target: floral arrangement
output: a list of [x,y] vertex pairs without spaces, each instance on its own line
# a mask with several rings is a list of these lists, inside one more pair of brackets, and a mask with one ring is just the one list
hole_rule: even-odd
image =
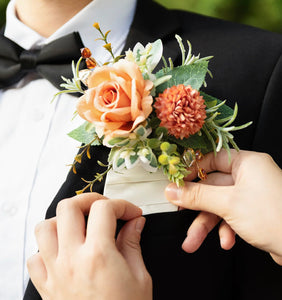
[[[97,162],[106,168],[105,172],[101,174],[96,174],[92,181],[83,180],[88,184],[79,193],[92,188],[95,181],[101,181],[106,173],[111,169],[117,172],[133,168],[140,163],[147,172],[156,172],[159,168],[173,182],[180,186],[184,184],[184,179],[189,173],[192,167],[197,167],[199,179],[206,179],[206,172],[197,165],[205,153],[214,151],[214,155],[223,148],[230,152],[229,144],[239,151],[231,132],[249,126],[252,122],[239,126],[232,125],[237,115],[238,110],[237,103],[233,110],[222,101],[201,91],[201,87],[206,85],[205,79],[207,74],[212,75],[208,68],[208,64],[212,56],[202,58],[192,55],[192,47],[188,40],[188,54],[180,37],[176,35],[176,39],[179,45],[182,57],[182,65],[174,66],[172,59],[164,59],[162,41],[158,40],[145,46],[139,43],[131,50],[126,51],[124,56],[115,57],[112,50],[112,46],[107,40],[109,32],[103,33],[98,23],[94,23],[94,27],[99,31],[106,50],[110,52],[112,60],[100,66],[92,56],[91,51],[87,48],[81,49],[81,57],[77,63],[72,63],[73,79],[67,79],[62,77],[65,83],[60,85],[65,89],[54,96],[63,93],[82,93],[77,103],[76,113],[85,120],[84,124],[72,131],[69,135],[83,144],[80,154],[76,156],[72,165],[72,169],[76,174],[76,164],[81,162],[81,157],[85,154],[90,158],[90,146],[102,145],[111,148],[107,165]],[[82,59],[86,61],[87,69],[79,71]],[[153,72],[162,59],[163,67],[157,72]]]

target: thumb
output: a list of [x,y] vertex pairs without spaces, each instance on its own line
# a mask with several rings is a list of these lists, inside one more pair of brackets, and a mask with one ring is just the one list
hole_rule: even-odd
[[141,233],[144,227],[146,219],[144,217],[140,217],[131,220],[126,223],[122,228],[118,235],[116,244],[118,249],[125,259],[136,278],[140,278],[140,279],[144,277],[144,273],[147,273],[146,267],[145,267],[141,251],[140,242],[141,237]]
[[173,183],[168,185],[165,190],[165,195],[168,200],[174,204],[188,209],[196,210],[200,210],[215,214],[223,218],[225,217],[228,210],[228,201],[232,186],[217,186],[204,184],[200,183],[190,182],[186,182],[184,187],[177,187],[177,185]]

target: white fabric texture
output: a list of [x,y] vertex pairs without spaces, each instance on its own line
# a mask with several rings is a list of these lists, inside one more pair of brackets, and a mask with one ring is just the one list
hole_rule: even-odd
[[[37,251],[37,247],[34,235],[34,226],[44,218],[46,210],[64,181],[69,170],[66,165],[71,163],[78,150],[79,143],[67,136],[69,132],[84,122],[77,117],[72,121],[77,99],[69,95],[63,95],[59,97],[51,104],[51,100],[57,91],[46,79],[33,80],[35,76],[29,75],[16,85],[0,91],[0,216],[0,299],[9,299],[13,300],[22,299],[28,277],[25,260]],[[113,44],[114,55],[119,55],[123,48],[135,11],[136,1],[130,0],[94,0],[51,36],[46,39],[23,24],[16,18],[14,0],[9,3],[7,11],[7,19],[5,35],[26,49],[37,48],[57,38],[78,30],[86,47],[90,48],[96,60],[102,63],[111,58],[102,46],[104,42],[94,40],[99,36],[96,30],[92,26],[94,22],[100,22],[103,31],[112,30],[108,40]]]

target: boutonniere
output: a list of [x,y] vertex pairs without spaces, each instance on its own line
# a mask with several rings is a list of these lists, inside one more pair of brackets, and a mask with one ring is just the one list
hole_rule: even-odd
[[[98,163],[106,168],[103,174],[95,174],[93,181],[86,181],[86,186],[76,193],[82,193],[88,189],[92,190],[94,182],[102,180],[104,175],[110,170],[118,172],[140,165],[148,172],[156,172],[159,168],[173,182],[180,186],[184,185],[184,178],[191,172],[191,168],[197,168],[199,179],[206,179],[206,171],[199,167],[198,163],[206,153],[213,151],[215,155],[223,148],[230,154],[230,145],[240,151],[233,138],[232,132],[248,127],[252,122],[239,126],[234,126],[233,122],[237,115],[238,110],[237,103],[233,109],[226,105],[226,101],[222,101],[203,92],[201,88],[206,86],[205,78],[207,74],[212,75],[207,65],[212,56],[201,58],[192,54],[191,44],[187,40],[187,47],[185,47],[180,36],[176,35],[182,57],[182,64],[176,67],[170,58],[163,58],[163,45],[161,39],[145,45],[138,43],[123,55],[115,57],[112,50],[112,46],[108,41],[109,31],[104,34],[98,23],[94,23],[94,27],[100,32],[105,50],[111,54],[112,60],[100,65],[96,62],[88,48],[83,48],[78,62],[72,64],[73,78],[69,79],[63,78],[64,82],[61,86],[65,89],[55,94],[79,92],[83,95],[77,101],[76,113],[86,122],[68,135],[83,144],[81,153],[76,156],[72,165],[72,170],[76,173],[76,164],[81,162],[82,155],[86,155],[90,158],[90,146],[103,145],[111,149],[109,154],[107,166],[98,161]],[[86,61],[87,69],[79,71],[79,67],[82,60]],[[162,61],[163,67],[158,71],[154,73],[155,67]]]

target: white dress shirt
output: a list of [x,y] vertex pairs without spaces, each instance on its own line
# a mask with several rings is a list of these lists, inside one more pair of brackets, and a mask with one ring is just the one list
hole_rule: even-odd
[[[75,108],[76,98],[69,95],[63,95],[59,97],[53,103],[49,102],[57,91],[46,79],[35,79],[29,75],[16,85],[0,92],[0,299],[11,300],[22,299],[28,276],[26,268],[26,259],[38,251],[34,235],[34,226],[43,219],[47,208],[64,181],[69,169],[66,165],[72,163],[74,157],[78,150],[79,143],[66,135],[83,122],[78,118],[72,119]],[[20,22],[16,17],[15,13],[14,0],[8,4],[5,35],[26,49],[38,48],[51,41],[74,31],[79,31],[84,45],[90,48],[96,60],[102,63],[110,59],[109,55],[102,46],[104,42],[94,40],[100,36],[92,26],[94,22],[99,22],[103,31],[112,30],[109,36],[115,55],[119,55],[124,47],[126,38],[134,15],[136,0],[94,0],[69,21],[48,38],[44,38]]]

